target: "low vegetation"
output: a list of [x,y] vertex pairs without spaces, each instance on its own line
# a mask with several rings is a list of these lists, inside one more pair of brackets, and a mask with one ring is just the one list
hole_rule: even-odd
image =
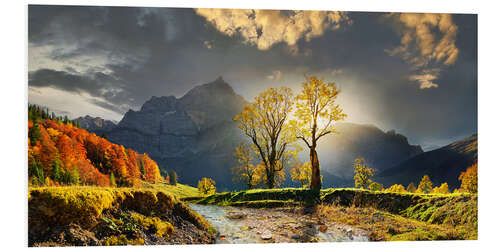
[[172,195],[177,197],[180,198],[200,195],[200,194],[197,188],[188,185],[177,183],[176,185],[170,184],[165,182],[153,183],[144,182],[142,185],[143,188],[155,189]]
[[347,207],[327,205],[320,205],[314,214],[323,220],[333,221],[365,230],[369,232],[370,241],[405,241],[428,240],[450,240],[465,239],[464,235],[459,235],[453,227],[426,223],[416,220],[406,218],[402,216],[380,211],[372,208]]
[[152,244],[213,243],[215,231],[209,222],[171,194],[160,190],[160,188],[113,188],[81,186],[67,186],[63,187],[44,187],[30,188],[28,197],[29,246],[96,245]]
[[316,192],[312,190],[299,188],[285,188],[281,189],[256,189],[244,191],[219,193],[203,197],[187,197],[183,200],[195,203],[228,206],[240,206],[258,208],[281,208],[303,206],[314,208],[315,214],[319,218],[333,221],[369,231],[371,240],[432,240],[455,239],[477,239],[477,195],[464,193],[444,194],[420,194],[404,192],[374,191],[350,188],[332,189],[326,189]]
[[256,189],[234,192],[224,192],[202,197],[189,197],[183,198],[183,200],[195,203],[209,205],[245,206],[252,207],[273,207],[294,206],[300,204],[313,204],[317,198],[319,192],[312,191],[307,189],[297,188],[283,188],[281,189]]

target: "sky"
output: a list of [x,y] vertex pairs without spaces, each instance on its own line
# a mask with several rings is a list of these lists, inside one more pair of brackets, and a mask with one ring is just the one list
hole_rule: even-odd
[[399,133],[406,135],[412,144],[419,144],[425,149],[431,149],[477,133],[477,15],[466,14],[345,12],[339,11],[304,11],[158,8],[53,6],[29,5],[28,10],[28,102],[47,107],[58,114],[67,115],[71,118],[87,115],[118,121],[128,109],[136,110],[152,96],[181,96],[197,85],[213,81],[220,75],[234,88],[235,92],[250,101],[259,93],[270,87],[288,86],[297,93],[306,74],[325,78],[327,82],[335,81],[340,91],[338,102],[348,115],[346,121],[374,125],[384,130],[394,129]]

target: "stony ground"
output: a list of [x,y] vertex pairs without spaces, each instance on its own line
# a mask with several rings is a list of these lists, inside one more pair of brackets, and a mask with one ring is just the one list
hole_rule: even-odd
[[[144,245],[195,244],[211,244],[215,243],[215,237],[198,228],[191,223],[178,216],[172,216],[164,219],[173,225],[175,229],[171,235],[167,237],[161,237],[156,234],[154,229],[145,227],[136,223],[130,219],[130,214],[128,211],[118,210],[119,211],[106,212],[98,221],[95,226],[88,228],[83,228],[77,224],[73,224],[48,228],[48,231],[41,236],[36,238],[32,237],[29,240],[29,246],[41,247],[48,246],[100,246],[109,245],[109,238],[116,237],[116,241],[111,245]],[[113,223],[119,220],[122,224]]]
[[368,241],[368,232],[330,221],[322,221],[311,212],[303,209],[264,209],[242,208],[191,204],[191,207],[196,211],[201,214],[214,225],[219,234],[217,240],[218,243],[283,243],[306,242],[325,242],[348,241]]

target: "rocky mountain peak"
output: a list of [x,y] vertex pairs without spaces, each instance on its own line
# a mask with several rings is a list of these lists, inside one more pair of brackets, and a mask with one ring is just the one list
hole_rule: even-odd
[[[109,133],[109,138],[116,142],[135,149],[140,152],[146,152],[156,160],[167,158],[188,156],[200,150],[199,140],[209,130],[227,126],[231,129],[235,128],[233,117],[242,110],[246,102],[241,96],[237,95],[229,84],[220,77],[214,81],[196,86],[179,99],[174,96],[154,96],[144,103],[140,110],[136,111],[129,110],[124,116],[116,129]],[[210,147],[216,143],[212,142],[205,146]]]
[[197,86],[192,89],[187,93],[180,99],[187,99],[201,97],[210,97],[214,98],[216,95],[218,98],[222,97],[233,96],[237,96],[232,87],[226,82],[225,82],[220,75],[215,81],[207,83]]
[[163,96],[159,97],[153,96],[149,100],[145,102],[141,108],[140,112],[146,112],[163,113],[175,110],[177,99],[175,96]]
[[89,131],[96,133],[100,133],[109,131],[113,129],[117,125],[113,122],[108,120],[106,120],[100,117],[93,117],[89,115],[85,115],[87,116],[75,118],[74,121],[79,122],[81,127]]

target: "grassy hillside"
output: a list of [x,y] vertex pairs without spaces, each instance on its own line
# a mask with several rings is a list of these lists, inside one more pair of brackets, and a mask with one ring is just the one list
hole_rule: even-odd
[[377,175],[374,179],[379,182],[383,183],[386,187],[398,183],[406,186],[411,182],[418,183],[421,177],[426,174],[430,176],[432,182],[437,183],[447,182],[451,189],[458,188],[458,178],[461,172],[466,170],[470,166],[477,161],[477,134],[438,149],[420,154],[405,161],[393,168],[384,171]]
[[236,192],[226,192],[203,197],[185,197],[185,201],[202,204],[254,207],[261,208],[270,208],[275,207],[296,209],[304,205],[313,208],[318,218],[335,221],[339,223],[350,225],[370,231],[372,240],[428,240],[451,239],[477,239],[477,195],[461,194],[423,194],[379,192],[349,188],[321,190],[319,194],[306,189],[294,188],[287,188],[283,189],[261,189]]
[[178,183],[177,185],[173,185],[167,184],[163,182],[157,183],[152,183],[144,182],[142,185],[143,188],[149,188],[165,192],[180,198],[187,197],[197,196],[200,195],[198,189],[191,186]]
[[[80,245],[117,245],[136,244],[143,245],[199,243],[215,243],[215,232],[211,224],[170,193],[165,191],[167,187],[147,188],[112,188],[81,186],[67,186],[65,187],[49,187],[29,188],[28,199],[28,218],[29,226],[28,241],[30,246],[57,246]],[[182,189],[189,190],[184,186],[180,186],[178,190],[174,188],[172,192],[176,192]]]

